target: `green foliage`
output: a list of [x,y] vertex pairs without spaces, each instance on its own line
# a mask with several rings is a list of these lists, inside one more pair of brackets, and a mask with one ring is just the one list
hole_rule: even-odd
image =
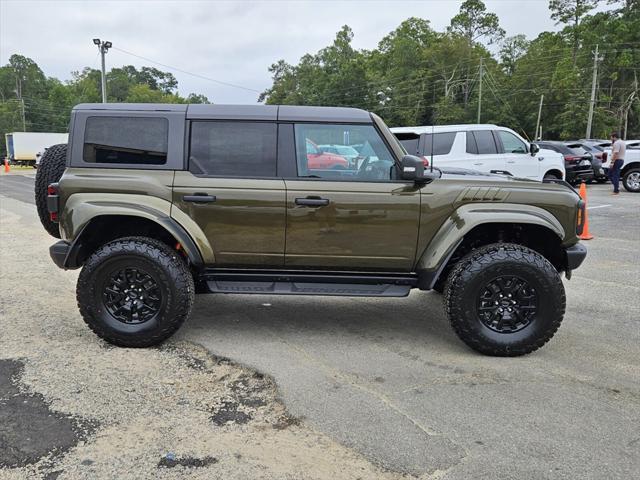
[[483,37],[487,37],[491,43],[504,37],[505,32],[499,25],[499,20],[497,14],[487,12],[485,4],[480,0],[467,0],[461,5],[459,13],[452,18],[449,29],[452,32],[460,34],[466,38],[471,43]]
[[544,139],[584,138],[590,101],[595,45],[599,45],[600,58],[593,121],[592,136],[606,137],[612,129],[623,130],[626,118],[628,138],[640,137],[640,86],[640,0],[622,0],[614,2],[618,8],[592,14],[593,1],[552,0],[551,16],[566,25],[561,32],[544,32],[530,42],[522,34],[504,39],[495,58],[480,40],[492,43],[503,36],[497,16],[487,12],[483,3],[478,0],[467,0],[445,33],[434,31],[427,20],[411,17],[382,38],[376,49],[358,51],[351,48],[352,32],[346,25],[338,34],[332,45],[314,54],[307,54],[294,66],[281,59],[270,67],[274,84],[260,95],[259,100],[272,104],[341,105],[367,108],[381,115],[390,126],[420,125],[476,122],[479,87],[479,63],[483,62],[483,89],[481,121],[509,126],[530,138],[534,136],[540,99],[544,95],[541,124]]
[[[0,132],[3,138],[6,132],[23,131],[23,111],[24,113],[24,127],[29,131],[67,132],[71,109],[75,105],[81,103],[98,103],[102,101],[101,88],[101,71],[87,67],[79,72],[72,72],[72,79],[64,83],[54,78],[47,78],[38,66],[33,60],[20,55],[12,55],[7,65],[0,67]],[[142,67],[138,69],[130,65],[116,67],[107,72],[107,98],[109,102],[152,103],[211,103],[205,95],[192,93],[185,98],[177,93],[178,83],[173,74],[150,67]],[[0,144],[0,158],[5,154],[4,137]]]

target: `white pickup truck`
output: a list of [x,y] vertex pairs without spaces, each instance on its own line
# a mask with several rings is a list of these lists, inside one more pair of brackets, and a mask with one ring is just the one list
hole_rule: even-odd
[[[640,140],[625,140],[626,148],[626,152],[621,171],[622,184],[627,191],[636,193],[640,193]],[[603,164],[603,168],[608,171],[611,166],[612,152],[612,148],[609,146],[604,149],[607,155],[607,161]]]

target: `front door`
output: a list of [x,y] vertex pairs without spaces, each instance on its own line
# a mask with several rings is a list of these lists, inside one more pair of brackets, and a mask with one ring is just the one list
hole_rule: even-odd
[[196,223],[205,236],[213,251],[216,266],[237,267],[284,266],[285,223],[286,219],[284,181],[276,177],[277,124],[267,122],[241,122],[193,121],[191,127],[189,157],[189,171],[176,171],[173,191],[174,217],[185,216]]
[[525,178],[535,179],[539,179],[539,162],[537,156],[531,156],[529,153],[529,147],[525,142],[512,133],[504,130],[497,130],[496,132],[502,146],[503,154],[505,158],[506,168],[512,175]]
[[[395,163],[391,153],[374,125],[298,124],[295,128],[297,178],[285,180],[287,193],[287,225],[285,265],[290,268],[317,268],[343,270],[410,271],[414,264],[419,224],[420,191],[413,183],[397,180]],[[341,145],[351,147],[359,152],[358,160],[332,169],[315,168],[310,162],[307,147],[309,145]]]

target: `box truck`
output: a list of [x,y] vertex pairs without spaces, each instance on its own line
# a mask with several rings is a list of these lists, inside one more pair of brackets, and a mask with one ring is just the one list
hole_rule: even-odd
[[40,156],[46,148],[56,144],[67,143],[68,139],[68,133],[30,132],[14,132],[5,134],[7,152],[7,156],[12,164],[21,165],[31,165],[36,167]]

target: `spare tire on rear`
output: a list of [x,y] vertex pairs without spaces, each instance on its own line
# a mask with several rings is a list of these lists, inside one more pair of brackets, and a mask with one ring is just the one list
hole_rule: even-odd
[[58,224],[50,220],[47,204],[48,186],[59,181],[63,174],[66,167],[67,144],[58,144],[50,147],[46,150],[37,169],[35,183],[35,201],[39,217],[42,225],[49,234],[56,238],[61,238]]

